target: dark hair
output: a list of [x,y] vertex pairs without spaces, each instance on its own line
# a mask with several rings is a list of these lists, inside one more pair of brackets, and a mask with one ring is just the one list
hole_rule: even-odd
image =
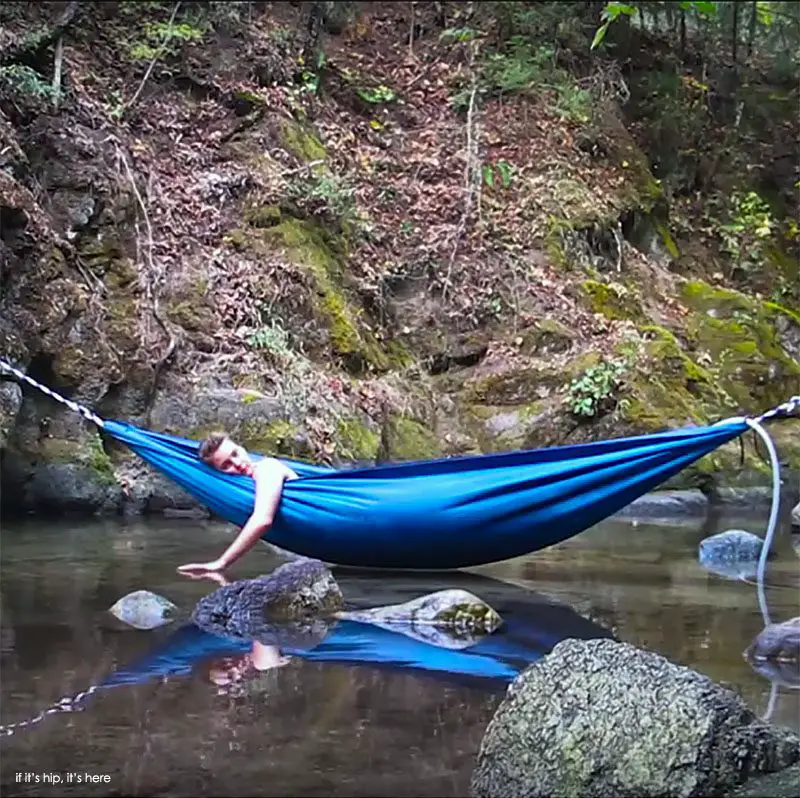
[[214,432],[207,437],[202,443],[199,448],[198,456],[205,462],[209,462],[220,446],[229,436],[223,432]]

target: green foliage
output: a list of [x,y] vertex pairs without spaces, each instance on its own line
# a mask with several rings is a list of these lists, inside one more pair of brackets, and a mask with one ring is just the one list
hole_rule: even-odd
[[[478,96],[502,96],[510,94],[530,94],[539,98],[551,93],[553,110],[564,119],[584,123],[590,119],[591,99],[590,93],[579,88],[570,74],[556,65],[556,49],[550,45],[536,45],[524,35],[514,35],[505,44],[502,50],[488,54],[481,69]],[[451,101],[455,108],[466,108],[471,91],[462,89]]]
[[445,30],[440,36],[440,41],[452,43],[468,43],[478,38],[480,34],[476,29],[468,27],[463,28],[450,28]]
[[260,328],[248,338],[248,344],[255,349],[264,351],[273,356],[280,358],[285,358],[291,355],[290,337],[287,331],[283,328],[279,322],[274,320]]
[[569,384],[569,406],[572,413],[578,417],[590,418],[598,416],[613,398],[620,383],[624,367],[618,363],[607,361],[603,361],[597,365],[589,367],[578,377]]
[[736,192],[731,196],[729,207],[727,211],[728,221],[719,226],[723,249],[732,259],[736,265],[746,268],[755,268],[766,258],[765,245],[777,226],[769,206],[756,192],[750,191],[746,193]]
[[176,55],[184,44],[202,41],[207,31],[205,24],[201,22],[194,24],[156,21],[146,23],[143,27],[143,38],[132,43],[129,49],[130,57],[135,60],[149,61],[155,59],[159,54]]
[[25,95],[48,99],[54,97],[54,90],[52,84],[46,82],[38,72],[28,66],[19,64],[13,64],[8,66],[0,66],[0,84],[4,84]]
[[341,177],[327,173],[319,173],[303,178],[292,180],[288,187],[288,196],[307,205],[312,206],[312,211],[316,208],[322,211],[326,211],[340,223],[348,223],[356,220],[358,216],[354,186]]
[[396,93],[390,88],[382,84],[374,88],[362,87],[356,88],[356,92],[361,99],[370,104],[378,104],[391,102],[396,99]]
[[484,164],[482,171],[483,179],[486,185],[491,188],[495,186],[495,174],[497,174],[504,189],[509,189],[514,176],[514,167],[505,160],[501,160],[494,164]]

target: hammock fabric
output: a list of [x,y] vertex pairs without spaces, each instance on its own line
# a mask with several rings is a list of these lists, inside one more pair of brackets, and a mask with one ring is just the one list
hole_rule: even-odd
[[[286,483],[276,518],[265,539],[281,548],[328,563],[367,568],[442,570],[486,564],[524,555],[566,540],[610,516],[705,455],[749,430],[745,420],[735,419],[715,426],[693,427],[640,436],[535,450],[343,469],[284,460],[301,478]],[[254,504],[254,483],[250,478],[218,472],[198,459],[199,441],[149,431],[121,421],[102,421],[104,432],[119,440],[220,517],[239,526],[247,521]]]

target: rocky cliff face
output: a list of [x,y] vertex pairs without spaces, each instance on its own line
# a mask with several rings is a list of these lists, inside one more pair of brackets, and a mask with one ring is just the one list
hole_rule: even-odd
[[[63,29],[62,93],[55,97],[50,84],[59,8],[3,5],[6,60],[0,68],[0,223],[2,356],[43,382],[105,415],[194,438],[224,427],[257,451],[340,462],[414,458],[559,444],[663,428],[765,409],[799,390],[800,317],[792,308],[688,266],[669,230],[675,211],[612,98],[566,107],[563,100],[519,95],[469,101],[469,61],[463,48],[441,41],[436,19],[424,20],[412,59],[400,29],[406,6],[369,4],[326,41],[325,63],[299,65],[303,10],[287,3],[236,20],[193,8],[170,22],[170,9],[112,3],[81,10]],[[5,381],[0,386],[3,505],[6,510],[157,510],[191,503],[143,473],[134,459],[47,398]],[[738,462],[737,446],[703,460],[684,481],[721,473]],[[779,442],[790,465],[800,465],[800,447],[786,424]],[[31,29],[52,40],[52,47],[32,46],[26,37]]]

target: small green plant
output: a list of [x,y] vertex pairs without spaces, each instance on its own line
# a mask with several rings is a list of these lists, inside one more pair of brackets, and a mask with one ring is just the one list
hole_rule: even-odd
[[465,43],[470,42],[479,37],[480,33],[475,29],[468,27],[462,28],[448,28],[440,34],[440,41],[451,43]]
[[555,109],[563,119],[586,124],[591,118],[591,95],[589,91],[580,88],[568,79],[557,82],[556,89],[557,97],[555,105]]
[[265,351],[269,354],[278,358],[285,358],[291,355],[291,350],[289,334],[278,322],[273,320],[269,324],[264,326],[259,329],[248,338],[248,344],[255,349]]
[[292,181],[288,187],[288,193],[290,197],[301,202],[324,206],[333,217],[341,221],[352,221],[358,216],[355,198],[355,188],[342,178],[326,173],[313,175],[307,178]]
[[152,60],[162,53],[170,55],[176,55],[183,44],[201,41],[206,34],[206,28],[184,23],[149,22],[144,25],[143,39],[135,42],[131,46],[129,52],[131,57],[135,60]]
[[509,189],[514,176],[514,167],[505,160],[501,160],[494,164],[484,164],[482,169],[483,179],[486,185],[491,188],[495,186],[495,172],[499,177],[501,184],[504,189]]
[[613,398],[624,370],[623,366],[618,363],[608,361],[604,361],[597,365],[586,369],[584,373],[572,381],[569,386],[569,404],[571,412],[578,417],[591,418],[600,415]]
[[12,64],[13,65],[0,67],[0,82],[5,84],[21,94],[48,99],[54,96],[53,86],[49,83],[37,72],[26,65]]
[[370,104],[378,104],[391,102],[396,99],[396,93],[390,88],[382,84],[374,88],[360,87],[356,89],[356,92],[361,99]]

